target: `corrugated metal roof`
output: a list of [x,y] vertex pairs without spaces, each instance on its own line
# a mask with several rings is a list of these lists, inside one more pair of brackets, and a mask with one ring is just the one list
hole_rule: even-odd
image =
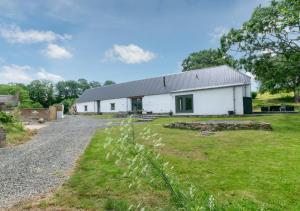
[[[182,90],[200,89],[221,87],[226,86],[231,86],[245,84],[250,84],[250,77],[227,66],[224,65],[215,67],[201,69],[175,74],[140,80],[128,82],[112,85],[94,88],[86,90],[79,98],[77,101],[78,103],[99,100],[115,99],[120,98],[139,96],[155,95],[160,94],[165,94]],[[164,86],[164,76],[165,80],[166,86]]]

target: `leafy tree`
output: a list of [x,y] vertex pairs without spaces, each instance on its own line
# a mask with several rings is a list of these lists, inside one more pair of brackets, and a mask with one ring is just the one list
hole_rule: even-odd
[[91,81],[90,83],[89,81],[90,88],[100,87],[101,85],[99,82],[95,81]]
[[43,106],[37,102],[35,102],[30,99],[29,92],[26,85],[17,83],[19,84],[0,84],[0,94],[3,95],[14,95],[19,94],[20,106],[22,108],[39,108]]
[[255,9],[249,21],[245,22],[241,28],[232,30],[221,38],[221,42],[222,50],[226,52],[231,51],[238,51],[241,55],[240,64],[244,67],[246,71],[252,72],[261,83],[261,91],[270,91],[272,94],[280,91],[293,91],[295,94],[295,101],[299,103],[300,99],[299,95],[300,83],[300,17],[299,19],[300,4],[300,0],[273,0],[269,6],[265,7],[260,6]]
[[78,90],[80,95],[81,94],[83,94],[81,93],[87,89],[91,88],[90,84],[89,83],[86,79],[78,79],[78,86],[79,90]]
[[236,62],[233,58],[233,57],[226,54],[219,49],[210,49],[206,50],[200,50],[202,51],[192,53],[183,61],[182,66],[183,70],[181,71],[187,71],[209,67],[217,66],[222,65],[228,65],[234,67],[236,66]]
[[106,86],[116,84],[114,81],[110,80],[106,80],[103,85]]
[[54,87],[51,81],[43,80],[33,80],[28,86],[29,94],[32,101],[39,102],[44,107],[48,107],[54,103]]

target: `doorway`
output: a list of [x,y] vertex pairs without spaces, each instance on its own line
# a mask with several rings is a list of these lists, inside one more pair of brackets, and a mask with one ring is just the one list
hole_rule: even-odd
[[132,103],[132,112],[141,112],[143,110],[142,101],[142,97],[136,97],[131,99]]
[[100,100],[97,100],[97,114],[100,114],[101,113],[100,108]]

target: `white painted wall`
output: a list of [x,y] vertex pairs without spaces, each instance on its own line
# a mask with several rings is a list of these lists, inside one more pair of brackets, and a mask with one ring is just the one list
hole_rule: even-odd
[[[251,88],[249,84],[245,86],[241,86],[201,90],[168,94],[144,96],[142,100],[143,106],[144,111],[148,112],[159,113],[167,113],[171,111],[176,115],[221,115],[228,114],[228,111],[235,109],[236,113],[242,115],[243,113],[243,96],[250,97],[251,95]],[[126,112],[131,111],[131,98],[121,98],[119,99],[115,99],[100,101],[100,111],[104,113],[119,112]],[[193,113],[176,113],[175,104],[175,96],[180,95],[188,95],[193,93]],[[78,113],[84,113],[84,106],[87,105],[88,107],[88,112],[97,112],[97,101],[93,102],[77,103],[76,105]],[[115,103],[115,110],[111,110],[111,103]]]
[[[228,111],[234,110],[234,100],[235,102],[235,106],[236,114],[243,114],[243,87],[239,86],[234,88],[233,87],[221,88],[202,90],[188,92],[174,93],[172,96],[172,110],[175,115],[221,115],[228,114]],[[194,109],[193,113],[176,113],[175,104],[175,95],[187,95],[189,94],[193,94],[193,109]],[[234,98],[234,91],[235,93],[235,101]]]
[[[98,112],[97,111],[97,103],[93,101],[92,102],[76,103],[77,112],[82,113]],[[88,110],[86,111],[84,110],[84,106],[87,105]]]
[[[121,99],[116,99],[106,100],[100,101],[100,111],[104,113],[121,112],[126,112],[131,110],[131,100],[127,98],[119,98]],[[111,103],[115,103],[115,110],[111,110]]]
[[161,94],[163,95],[158,95],[144,96],[142,100],[143,106],[143,110],[147,112],[160,113],[167,113],[171,111],[172,109],[171,102],[172,104],[172,96],[169,94]]
[[247,85],[245,86],[244,86],[243,90],[244,88],[244,91],[243,96],[246,97],[251,97],[251,85]]

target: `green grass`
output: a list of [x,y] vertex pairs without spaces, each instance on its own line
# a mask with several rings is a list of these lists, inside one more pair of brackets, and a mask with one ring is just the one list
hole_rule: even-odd
[[23,127],[22,123],[18,122],[16,122],[12,123],[2,124],[2,127],[5,129],[6,133],[6,139],[4,147],[8,147],[18,145],[23,144],[30,140],[37,132],[36,130],[28,130]]
[[281,93],[272,95],[268,93],[264,93],[266,94],[258,94],[257,98],[253,100],[253,110],[256,111],[260,111],[260,107],[262,106],[281,105],[291,105],[295,106],[295,110],[299,112],[300,112],[300,103],[295,103],[294,101],[293,94],[291,93]]
[[[219,132],[211,136],[202,136],[196,131],[163,128],[162,125],[169,122],[203,120],[212,118],[161,118],[149,123],[134,126],[138,131],[147,125],[154,131],[160,134],[165,145],[160,153],[173,165],[182,185],[186,188],[192,182],[203,193],[213,194],[219,204],[226,206],[227,210],[257,210],[262,207],[271,210],[300,210],[300,182],[299,178],[300,172],[300,114],[276,115],[253,117],[238,117],[234,119],[242,119],[264,121],[272,124],[274,131],[229,131]],[[39,208],[72,208],[98,210],[125,210],[128,206],[142,202],[150,209],[156,210],[160,208],[167,210],[173,209],[168,192],[159,188],[152,188],[146,185],[139,189],[128,190],[129,181],[122,177],[123,169],[116,166],[113,161],[106,161],[103,146],[105,135],[103,130],[99,130],[95,135],[86,151],[79,161],[76,170],[67,183],[50,198],[38,203]],[[118,130],[114,127],[114,135],[118,135]]]
[[116,114],[104,114],[98,115],[99,114],[95,115],[91,115],[91,117],[99,119],[112,119],[116,118],[115,115]]

